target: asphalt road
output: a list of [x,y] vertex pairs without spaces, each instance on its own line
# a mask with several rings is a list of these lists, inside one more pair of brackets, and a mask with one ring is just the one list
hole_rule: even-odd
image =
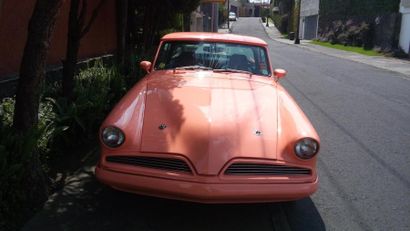
[[[318,166],[320,181],[320,187],[317,193],[312,196],[312,200],[328,230],[410,230],[410,81],[400,74],[372,67],[367,65],[329,56],[270,40],[256,18],[242,18],[233,26],[233,33],[256,36],[263,39],[269,43],[271,60],[274,67],[288,69],[288,76],[281,82],[298,102],[317,129],[322,142]],[[287,217],[294,217],[291,212]]]
[[255,230],[260,231],[271,230],[410,230],[410,81],[399,74],[292,46],[273,41],[268,38],[257,18],[240,18],[233,26],[234,33],[256,36],[263,39],[269,43],[273,66],[287,69],[289,74],[281,82],[295,98],[317,129],[322,141],[321,151],[318,165],[320,184],[319,191],[310,198],[294,202],[283,203],[236,205],[205,205],[146,197],[115,191],[96,182],[91,168],[87,168],[81,173],[71,179],[64,191],[53,196],[42,211],[27,224],[23,230],[236,230]]

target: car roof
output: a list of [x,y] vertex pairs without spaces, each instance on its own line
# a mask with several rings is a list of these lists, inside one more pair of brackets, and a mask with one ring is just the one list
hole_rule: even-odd
[[255,37],[224,33],[219,33],[199,32],[179,32],[175,33],[171,33],[164,36],[161,40],[164,41],[198,41],[217,42],[236,43],[250,45],[267,46],[267,43],[261,39]]

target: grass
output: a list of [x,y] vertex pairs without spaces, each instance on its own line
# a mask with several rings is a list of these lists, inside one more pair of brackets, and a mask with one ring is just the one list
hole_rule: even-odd
[[310,43],[326,47],[342,50],[346,51],[353,52],[369,56],[381,56],[383,55],[377,52],[378,51],[370,50],[366,50],[362,47],[347,46],[339,44],[334,44],[334,45],[328,42],[317,41],[315,40]]

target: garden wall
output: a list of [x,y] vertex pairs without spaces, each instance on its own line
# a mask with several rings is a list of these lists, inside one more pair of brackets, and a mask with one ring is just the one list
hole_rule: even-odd
[[[16,77],[18,72],[26,40],[27,34],[28,23],[33,11],[36,0],[2,0],[0,3],[0,83]],[[108,54],[112,54],[116,48],[116,29],[115,0],[108,0],[101,9],[91,29],[82,40],[79,55],[79,59],[83,59]],[[66,50],[68,16],[70,5],[70,0],[65,0],[56,24],[48,57],[47,63],[52,66],[59,66],[64,58]],[[99,2],[99,0],[89,0],[88,13],[89,17],[93,9]]]
[[319,39],[323,41],[328,41],[335,43],[358,46],[366,46],[369,48],[375,47],[387,52],[397,49],[400,30],[400,13],[391,13],[377,16],[348,16],[340,19],[334,18],[320,18],[319,25]]

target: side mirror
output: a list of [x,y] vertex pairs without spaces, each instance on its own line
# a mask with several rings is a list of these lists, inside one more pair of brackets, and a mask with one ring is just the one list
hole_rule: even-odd
[[140,68],[144,70],[148,73],[150,73],[150,68],[151,70],[152,63],[148,61],[144,61],[140,62]]
[[286,70],[282,69],[275,69],[274,72],[274,77],[277,77],[275,78],[280,79],[286,76],[287,72]]

